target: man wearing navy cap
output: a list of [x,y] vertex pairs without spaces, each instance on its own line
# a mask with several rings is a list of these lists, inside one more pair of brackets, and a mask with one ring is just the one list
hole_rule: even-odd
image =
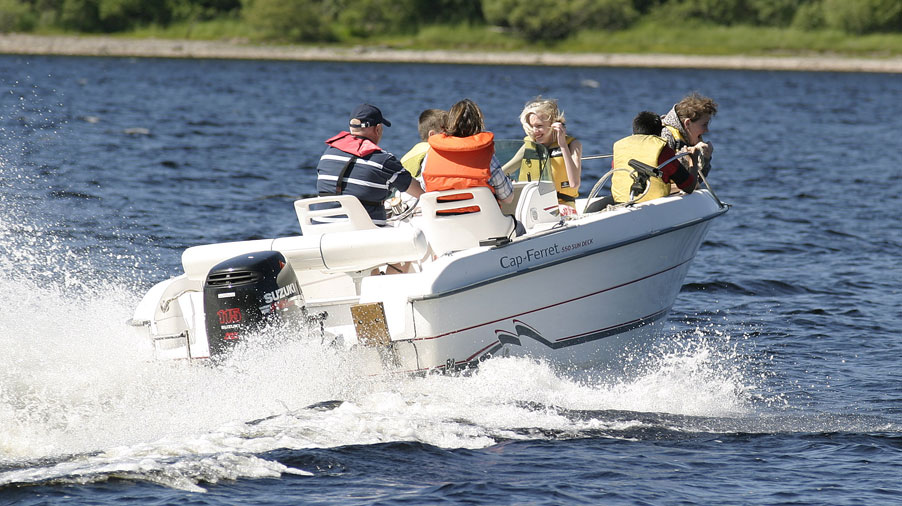
[[383,134],[383,126],[390,127],[391,123],[383,117],[379,108],[369,104],[362,104],[354,109],[349,120],[349,131],[344,131],[325,141],[328,146],[317,166],[317,190],[321,196],[347,194],[355,196],[359,199],[376,225],[381,226],[385,225],[386,215],[383,203],[391,194],[393,188],[418,198],[423,192],[422,188],[403,167],[396,157],[378,146]]

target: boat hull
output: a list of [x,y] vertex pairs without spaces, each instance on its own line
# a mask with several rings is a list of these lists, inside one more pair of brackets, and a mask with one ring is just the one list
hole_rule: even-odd
[[[393,275],[369,275],[369,269],[350,272],[325,272],[320,268],[294,266],[307,301],[307,313],[315,316],[326,340],[361,355],[367,372],[393,371],[414,372],[457,370],[474,366],[488,357],[502,355],[529,356],[566,367],[616,369],[638,358],[656,338],[712,221],[728,209],[704,190],[690,195],[670,197],[587,215],[535,230],[506,244],[476,247],[436,256],[420,263],[416,272]],[[154,287],[136,311],[134,322],[149,338],[167,346],[165,357],[202,358],[207,349],[199,292],[204,268],[185,260],[200,255],[184,255],[187,274]],[[220,249],[225,257],[242,250],[296,244],[306,259],[316,249],[310,238],[283,239],[203,246],[203,262],[214,262]],[[353,316],[353,308],[377,306],[383,340],[374,340]],[[282,246],[286,258],[299,258],[298,252]],[[369,231],[366,244],[372,244],[373,231]]]
[[491,355],[525,355],[567,366],[582,367],[601,364],[615,366],[639,354],[657,334],[655,324],[665,318],[679,292],[692,260],[710,225],[709,220],[635,237],[629,242],[592,248],[593,244],[600,244],[592,230],[568,231],[499,250],[481,261],[509,265],[513,258],[526,256],[530,250],[560,251],[562,243],[582,245],[585,250],[559,261],[541,263],[489,282],[412,300],[411,305],[418,336],[409,342],[415,349],[416,362],[404,364],[411,370],[468,367]]

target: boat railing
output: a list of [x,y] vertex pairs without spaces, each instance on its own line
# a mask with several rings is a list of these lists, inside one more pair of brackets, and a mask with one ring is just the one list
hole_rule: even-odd
[[607,181],[607,180],[611,178],[615,172],[619,171],[632,172],[630,169],[625,169],[619,168],[617,169],[612,169],[606,172],[596,183],[590,191],[586,199],[586,203],[581,213],[582,214],[586,214],[595,197],[596,197],[599,191]]
[[[655,177],[661,177],[661,169],[674,160],[687,156],[692,156],[692,154],[688,152],[682,152],[684,153],[679,153],[660,164],[656,167],[652,167],[636,160],[630,160],[629,165],[633,168],[648,175],[651,171]],[[727,204],[724,203],[719,199],[711,186],[702,170],[698,170],[697,173],[709,191],[711,195],[721,208],[727,207]],[[696,165],[701,167],[701,159],[697,158]],[[648,187],[646,184],[646,190]]]
[[[642,192],[638,194],[630,193],[630,201],[621,204],[627,206],[632,205],[643,198],[647,193],[650,187],[647,183],[648,177],[662,177],[661,169],[673,161],[686,156],[691,156],[690,152],[682,152],[677,154],[655,167],[634,159],[629,160],[628,164],[630,168],[614,168],[605,173],[593,187],[590,192],[586,200],[586,204],[582,213],[585,214],[593,200],[606,182],[612,177],[615,172],[621,171],[630,173],[634,180],[640,180],[644,179],[646,183]],[[710,184],[700,169],[697,173],[715,201],[722,208],[727,206],[717,196]]]
[[729,206],[726,204],[719,199],[702,171],[700,170],[698,174],[709,191],[714,199],[718,204],[721,209]]

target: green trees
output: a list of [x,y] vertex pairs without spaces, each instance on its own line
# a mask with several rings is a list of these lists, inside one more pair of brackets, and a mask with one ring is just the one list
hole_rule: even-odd
[[328,2],[323,0],[242,0],[242,12],[245,20],[253,27],[259,31],[263,38],[276,39],[282,39],[299,42],[318,41],[327,41],[334,38],[331,31],[328,9]]
[[848,33],[861,34],[876,32],[895,32],[902,31],[902,3],[898,0],[823,0],[822,5],[824,22],[827,27],[839,29]]
[[463,21],[483,23],[480,0],[242,0],[244,19],[256,29],[264,39],[292,41],[328,41],[345,36],[364,38],[375,35],[396,33],[401,34],[414,32],[422,25],[434,23],[446,23]]
[[676,25],[697,22],[728,26],[735,25],[786,27],[791,26],[801,29],[833,29],[853,34],[902,31],[902,3],[898,0],[559,0],[553,3],[540,4],[527,0],[482,0],[482,6],[487,23],[507,28],[525,38],[535,40],[558,40],[580,30],[616,30],[628,27],[644,18],[653,19],[660,24],[672,23]]
[[240,0],[0,0],[0,31],[30,31],[37,28],[59,28],[80,32],[101,32],[108,33],[128,30],[140,26],[155,24],[164,26],[174,21],[190,21],[221,16],[240,8]]
[[766,26],[774,26],[783,27],[788,26],[792,23],[796,12],[804,2],[801,0],[747,0],[751,12],[754,17],[754,24]]
[[494,26],[532,42],[556,42],[582,31],[617,31],[648,20],[659,26],[695,24],[791,27],[799,30],[832,29],[853,35],[902,31],[902,0],[558,0],[543,3],[532,0],[0,0],[0,32],[62,29],[79,32],[118,32],[145,26],[158,26],[221,19],[239,20],[261,38],[291,42],[309,42],[357,39],[394,34],[412,34],[428,24]]
[[486,21],[496,25],[508,28],[526,38],[534,40],[559,40],[581,30],[591,29],[612,30],[626,28],[638,19],[639,15],[632,0],[558,0],[554,2],[539,3],[529,0],[482,0],[482,6]]
[[650,15],[659,21],[672,20],[676,23],[684,23],[688,21],[705,22],[717,25],[731,26],[736,25],[771,26],[784,27],[790,25],[797,10],[810,0],[672,0],[655,5],[650,11]]
[[35,17],[29,6],[17,0],[0,0],[0,32],[27,31],[32,30],[35,24]]
[[341,0],[333,3],[336,8],[334,18],[338,25],[347,31],[351,36],[364,38],[375,35],[390,33],[408,33],[415,32],[417,24],[416,15],[416,2],[412,0]]

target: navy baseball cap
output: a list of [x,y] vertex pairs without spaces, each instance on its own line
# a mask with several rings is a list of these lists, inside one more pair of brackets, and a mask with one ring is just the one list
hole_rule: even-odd
[[374,126],[381,123],[390,128],[391,123],[383,117],[380,109],[370,104],[361,104],[355,108],[351,115],[351,119],[358,119],[361,123],[360,127],[364,128]]

